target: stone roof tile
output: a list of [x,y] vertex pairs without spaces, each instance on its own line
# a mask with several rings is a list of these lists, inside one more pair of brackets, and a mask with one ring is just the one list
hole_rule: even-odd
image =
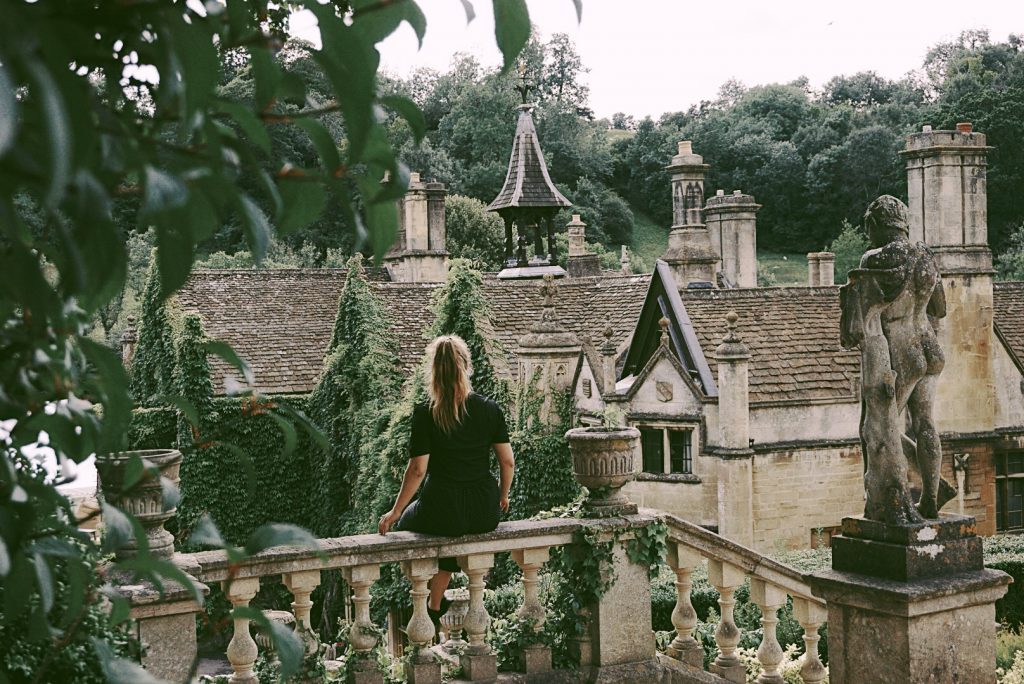
[[994,295],[994,320],[1019,365],[1024,365],[1024,281],[1001,281],[993,283]]

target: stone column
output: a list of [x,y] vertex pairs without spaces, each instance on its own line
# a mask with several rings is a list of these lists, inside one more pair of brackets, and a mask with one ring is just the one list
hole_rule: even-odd
[[588,253],[585,244],[585,232],[586,224],[582,222],[579,214],[573,214],[571,222],[567,224],[569,240],[567,264],[566,270],[569,275],[573,277],[595,276],[600,274],[600,260],[598,255]]
[[830,252],[812,252],[807,254],[808,268],[808,287],[834,286],[834,273],[835,255]]
[[708,199],[704,211],[712,248],[721,260],[718,269],[734,287],[757,287],[756,225],[756,213],[762,207],[755,202],[753,196],[744,194],[740,190],[736,190],[730,195],[726,195],[720,189],[716,195]]
[[463,571],[469,578],[470,606],[464,622],[464,627],[469,645],[465,653],[460,659],[466,679],[470,681],[493,681],[497,676],[497,666],[496,659],[485,639],[490,619],[483,601],[484,595],[484,577],[494,564],[494,554],[475,554],[459,557],[458,562]]
[[[233,622],[234,631],[226,651],[226,655],[234,672],[229,680],[233,684],[258,684],[258,679],[253,671],[253,667],[258,654],[257,645],[249,633],[250,618],[234,617]],[[223,581],[224,592],[234,608],[248,607],[250,602],[259,590],[259,577]]]
[[543,395],[543,403],[540,410],[540,420],[546,424],[554,426],[559,420],[554,400],[555,394],[569,390],[579,359],[582,347],[579,339],[558,320],[554,303],[558,288],[551,274],[545,274],[539,289],[543,298],[543,307],[540,319],[531,326],[528,333],[520,338],[517,352],[520,368],[520,380],[525,384],[537,380],[537,388]]
[[138,338],[136,327],[136,320],[135,316],[131,315],[127,319],[127,325],[120,339],[122,363],[126,369],[130,368],[134,355]]
[[986,158],[989,151],[984,134],[974,132],[970,123],[961,123],[956,130],[932,130],[930,126],[908,137],[905,150],[901,152],[907,169],[910,238],[912,242],[922,241],[934,252],[943,279],[947,312],[938,329],[940,344],[946,355],[944,372],[939,376],[935,406],[936,422],[941,432],[967,433],[993,430],[995,418],[995,384],[993,338],[992,258],[987,239],[987,209]]
[[734,620],[735,592],[744,582],[745,575],[741,569],[720,561],[708,560],[709,583],[719,591],[720,620],[715,632],[715,639],[719,652],[709,670],[735,684],[746,684],[746,668],[735,653],[741,636],[740,631]]
[[294,600],[291,605],[295,617],[296,633],[303,642],[307,656],[315,654],[319,647],[319,640],[310,623],[310,612],[313,604],[310,599],[311,594],[321,582],[321,572],[317,570],[282,573],[282,580],[284,584],[292,594]]
[[756,680],[756,684],[786,684],[780,672],[780,667],[784,654],[777,638],[778,610],[787,603],[787,595],[783,590],[759,578],[751,578],[750,596],[752,601],[761,611],[762,640],[757,651],[758,659],[762,667],[762,672]]
[[720,258],[712,249],[710,236],[703,217],[704,197],[704,178],[709,166],[703,163],[703,158],[693,152],[691,141],[681,141],[678,145],[678,153],[666,168],[672,175],[673,225],[669,234],[668,247],[662,258],[671,267],[680,289],[694,282],[705,282],[716,283],[716,268]]
[[827,609],[807,598],[793,597],[793,615],[804,631],[803,639],[805,646],[805,653],[804,662],[800,671],[804,684],[819,684],[824,681],[827,671],[819,657],[820,628],[827,620]]
[[441,667],[434,659],[430,647],[435,635],[434,626],[427,612],[429,592],[428,583],[438,570],[437,558],[403,561],[401,564],[403,572],[412,584],[411,593],[413,613],[405,629],[411,646],[418,650],[410,662],[407,673],[409,684],[441,684]]
[[[532,621],[535,632],[540,632],[546,619],[545,609],[539,598],[539,581],[538,574],[541,567],[549,558],[549,548],[543,547],[531,549],[518,549],[512,551],[512,557],[523,572],[524,602],[517,614],[520,619]],[[526,647],[523,656],[523,671],[528,675],[552,671],[551,650],[548,646],[538,643]]]
[[718,493],[718,534],[750,548],[754,542],[753,519],[753,452],[750,448],[749,430],[748,370],[750,355],[749,350],[736,333],[738,317],[733,311],[726,316],[727,334],[717,349],[719,398],[718,405],[718,419],[719,433],[716,446],[709,451],[719,458],[717,489]]
[[382,684],[382,676],[377,670],[376,663],[372,656],[372,651],[377,644],[376,629],[370,617],[369,605],[371,600],[370,589],[372,585],[380,576],[380,567],[374,564],[343,568],[344,580],[353,588],[353,602],[356,610],[350,633],[350,641],[355,653],[354,673],[351,684]]
[[675,542],[669,542],[667,562],[676,574],[677,601],[671,617],[677,635],[665,651],[668,655],[696,668],[703,668],[703,646],[692,636],[698,623],[698,617],[691,601],[692,573],[702,562],[701,554],[692,549]]
[[843,519],[841,536],[834,537],[832,568],[807,577],[813,592],[828,603],[829,681],[835,684],[851,684],[869,681],[879,684],[904,684],[908,682],[994,682],[996,625],[994,601],[1002,597],[1011,578],[1005,573],[984,568],[980,538],[975,535],[975,519],[961,516],[943,516],[939,519],[901,527],[854,517]]

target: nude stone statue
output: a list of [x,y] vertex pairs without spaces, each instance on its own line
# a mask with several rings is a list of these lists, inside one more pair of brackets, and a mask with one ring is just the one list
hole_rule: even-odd
[[[937,518],[939,509],[955,495],[956,489],[941,477],[941,442],[931,414],[938,376],[945,363],[936,333],[937,320],[945,316],[945,300],[942,282],[932,254],[923,243],[910,244],[906,205],[888,194],[873,201],[864,217],[872,248],[863,255],[858,268],[850,271],[849,282],[840,289],[840,339],[844,348],[861,348],[861,444],[865,462],[866,518],[893,524],[907,524]],[[920,498],[915,504],[908,478],[908,466],[919,472],[922,484]]]

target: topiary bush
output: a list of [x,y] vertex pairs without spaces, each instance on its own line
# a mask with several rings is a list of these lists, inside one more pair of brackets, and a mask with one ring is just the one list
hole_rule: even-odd
[[1024,622],[1024,537],[1016,535],[997,535],[983,539],[986,568],[1001,570],[1013,577],[1013,583],[1009,585],[1007,593],[996,602],[996,620],[1011,629],[1019,629]]

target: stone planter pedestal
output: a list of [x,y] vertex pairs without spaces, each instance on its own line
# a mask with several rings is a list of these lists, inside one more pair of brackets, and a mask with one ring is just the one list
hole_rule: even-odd
[[974,518],[943,515],[941,519],[908,526],[894,526],[858,518],[844,518],[842,536],[833,539],[833,568],[805,576],[815,595],[827,600],[830,683],[834,684],[932,682],[995,682],[995,601],[1003,596],[1011,579],[1005,572],[984,569],[980,541],[974,533]]
[[588,427],[569,430],[566,434],[573,460],[574,476],[579,483],[587,488],[589,493],[583,509],[589,517],[610,517],[637,513],[637,506],[629,501],[621,492],[623,486],[636,478],[640,468],[640,431],[632,427],[617,428]]

